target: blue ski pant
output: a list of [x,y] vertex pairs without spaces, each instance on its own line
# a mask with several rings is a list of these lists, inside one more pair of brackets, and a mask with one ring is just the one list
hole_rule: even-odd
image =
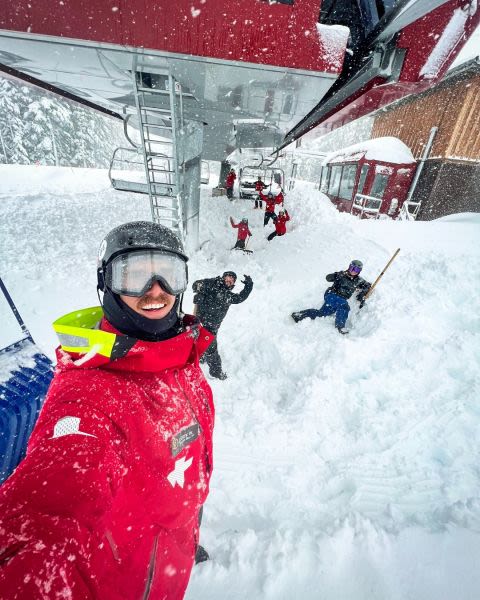
[[300,318],[297,320],[301,320],[308,317],[312,319],[329,316],[335,314],[335,326],[343,328],[346,323],[350,309],[348,301],[344,298],[332,292],[326,292],[324,296],[325,301],[323,305],[320,309],[307,309],[299,312]]

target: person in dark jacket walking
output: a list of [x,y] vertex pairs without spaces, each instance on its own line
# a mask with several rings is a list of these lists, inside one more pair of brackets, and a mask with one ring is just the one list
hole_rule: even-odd
[[275,214],[275,205],[283,203],[283,195],[281,192],[276,198],[270,190],[266,196],[261,192],[259,192],[259,197],[265,201],[266,205],[264,217],[264,227],[267,225],[270,219],[274,220]]
[[233,199],[233,193],[234,183],[236,179],[236,174],[234,169],[232,168],[229,172],[226,178],[225,184],[227,197],[231,200]]
[[262,191],[269,186],[262,181],[260,175],[255,183],[255,189],[257,193],[257,196],[255,200],[255,204],[254,209],[261,208],[263,208],[263,205],[262,200],[260,196],[260,192],[264,192]]
[[340,333],[345,334],[349,332],[344,329],[350,309],[348,301],[355,291],[359,291],[356,297],[362,307],[364,298],[371,285],[371,284],[359,276],[364,264],[358,260],[353,260],[346,271],[336,272],[326,276],[326,280],[334,284],[326,290],[324,297],[324,305],[319,309],[309,309],[293,313],[291,315],[296,323],[308,317],[312,319],[328,316],[335,314],[335,326]]
[[275,215],[273,219],[275,227],[275,230],[267,236],[267,240],[270,241],[277,236],[281,236],[285,235],[286,231],[286,222],[290,221],[290,217],[287,210],[280,210],[278,216]]
[[[195,313],[205,328],[216,336],[231,304],[239,304],[247,299],[253,289],[253,282],[250,276],[244,274],[244,288],[238,295],[232,291],[238,276],[232,271],[225,271],[222,276],[195,281],[192,287],[194,294],[193,302],[196,306]],[[215,339],[203,356],[201,362],[207,362],[211,376],[223,380],[227,377],[222,368],[222,362]]]
[[[187,258],[179,239],[169,228],[150,222],[132,222],[117,227],[107,235],[100,246],[97,271],[98,290],[103,293],[102,307],[76,310],[53,323],[61,344],[57,351],[57,369],[28,446],[27,456],[0,488],[0,598],[94,600],[183,599],[198,546],[200,512],[208,494],[212,465],[212,442],[214,410],[211,390],[199,365],[199,358],[214,337],[192,316],[181,313],[181,299],[187,285]],[[207,558],[204,551],[197,561]]]
[[232,227],[238,229],[237,240],[233,248],[245,249],[246,243],[247,238],[252,236],[251,232],[248,225],[248,219],[243,217],[240,223],[236,224],[230,216],[230,222]]

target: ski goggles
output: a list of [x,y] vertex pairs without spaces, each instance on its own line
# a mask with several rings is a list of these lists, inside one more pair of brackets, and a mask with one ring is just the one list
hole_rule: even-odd
[[106,267],[106,285],[115,293],[129,296],[140,297],[144,295],[155,281],[159,282],[165,291],[173,295],[177,295],[185,291],[187,284],[187,266],[185,261],[177,255],[155,250],[145,250],[121,254],[114,258]]
[[349,266],[348,270],[353,273],[358,274],[362,271],[362,267],[359,266],[352,263]]

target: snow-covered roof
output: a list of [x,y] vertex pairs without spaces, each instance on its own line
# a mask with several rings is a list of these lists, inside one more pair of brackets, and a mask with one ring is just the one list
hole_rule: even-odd
[[328,154],[322,163],[325,164],[335,161],[344,160],[357,160],[363,157],[367,159],[396,164],[404,164],[416,162],[410,149],[398,138],[388,136],[364,141],[341,149]]

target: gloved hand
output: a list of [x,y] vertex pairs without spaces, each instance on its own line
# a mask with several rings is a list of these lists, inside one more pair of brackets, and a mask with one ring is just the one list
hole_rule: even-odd
[[365,304],[365,292],[360,292],[356,297],[360,304],[359,306],[360,310]]
[[252,278],[248,275],[244,274],[244,278],[241,282],[246,285],[247,284],[251,284],[253,283]]

